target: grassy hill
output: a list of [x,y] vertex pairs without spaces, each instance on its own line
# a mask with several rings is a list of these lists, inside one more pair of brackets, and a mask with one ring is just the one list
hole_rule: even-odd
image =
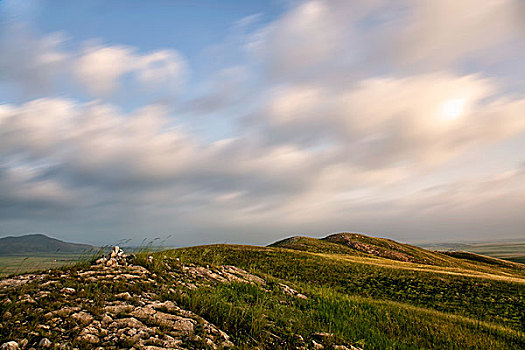
[[344,258],[361,257],[376,258],[375,263],[396,264],[392,260],[420,265],[419,268],[430,269],[435,266],[450,268],[452,272],[454,268],[464,269],[477,272],[493,272],[494,267],[498,267],[500,273],[520,275],[525,272],[525,265],[472,253],[460,251],[433,251],[383,238],[378,238],[355,233],[345,233],[331,234],[321,239],[297,236],[282,240],[269,245],[271,247],[290,249],[315,253],[336,254],[343,254]]
[[18,255],[30,253],[82,253],[90,251],[96,251],[97,248],[91,245],[65,242],[54,238],[49,237],[43,234],[29,234],[22,236],[11,236],[0,238],[0,255]]
[[[109,278],[93,277],[101,272],[87,263],[42,277],[51,288],[69,287],[82,292],[75,303],[62,293],[43,299],[41,317],[35,314],[35,306],[25,310],[23,304],[1,304],[2,322],[6,321],[5,311],[12,315],[0,331],[0,338],[18,339],[24,334],[43,333],[35,320],[47,320],[44,315],[54,309],[78,304],[103,325],[111,305],[120,305],[118,294],[128,291],[130,310],[111,316],[114,323],[130,323],[133,317],[142,320],[134,308],[145,308],[144,303],[172,303],[188,314],[197,315],[227,334],[236,349],[315,349],[319,343],[326,349],[341,349],[354,347],[363,349],[525,349],[525,272],[523,265],[466,253],[438,253],[388,240],[347,233],[322,239],[297,237],[277,242],[269,247],[233,245],[209,245],[138,254],[133,261],[134,266],[142,266],[147,274],[135,281],[131,271],[104,269]],[[44,331],[53,342],[63,341],[67,335],[78,348],[92,348],[93,344],[83,343],[80,325],[73,323],[63,332]],[[38,284],[29,284],[4,292],[0,283],[0,297],[16,300],[41,293]],[[107,348],[139,346],[130,339],[124,341],[109,334],[96,343]],[[212,349],[213,345],[179,335],[184,347],[190,349]],[[158,342],[167,335],[177,337],[169,328],[159,326],[155,331]],[[144,319],[146,327],[154,327],[153,319]],[[205,331],[210,327],[203,324],[200,329]],[[37,335],[29,342],[38,342]],[[119,273],[127,277],[119,280]]]

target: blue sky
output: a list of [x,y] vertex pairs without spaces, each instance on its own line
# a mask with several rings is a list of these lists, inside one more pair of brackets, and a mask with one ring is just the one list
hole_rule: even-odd
[[408,241],[479,240],[495,238],[523,238],[525,202],[525,28],[521,20],[525,7],[520,0],[455,1],[451,0],[347,1],[327,0],[283,1],[0,1],[0,236],[39,232],[69,240],[108,244],[130,237],[137,243],[146,238],[171,236],[169,244],[183,245],[225,242],[265,244],[292,234],[324,235],[336,231],[356,231]]

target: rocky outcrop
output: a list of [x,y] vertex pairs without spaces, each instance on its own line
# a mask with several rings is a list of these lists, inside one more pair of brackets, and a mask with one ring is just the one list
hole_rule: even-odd
[[[307,296],[282,283],[271,283],[242,269],[230,265],[216,266],[201,266],[181,263],[178,259],[155,256],[150,256],[143,261],[144,266],[132,264],[132,259],[115,246],[109,255],[96,261],[92,266],[65,270],[50,270],[44,273],[13,277],[0,281],[1,320],[12,319],[10,324],[0,325],[0,332],[4,326],[7,331],[0,334],[19,334],[0,345],[0,350],[23,349],[117,349],[126,348],[155,350],[159,349],[226,349],[235,347],[230,335],[203,317],[177,304],[177,296],[183,295],[195,289],[212,287],[218,284],[237,283],[249,284],[267,293],[282,290],[283,302],[287,303],[294,299],[308,300]],[[316,333],[307,341],[297,334],[297,349],[335,349],[332,334]],[[342,344],[337,349],[346,349]]]
[[[35,311],[40,323],[35,331],[29,322],[18,322],[19,334],[24,334],[25,338],[9,340],[1,345],[0,349],[49,348],[66,349],[73,347],[89,349],[96,347],[150,349],[225,349],[234,347],[228,334],[193,312],[181,308],[173,301],[167,300],[156,293],[146,291],[159,291],[159,287],[153,273],[141,266],[130,265],[128,260],[123,267],[126,255],[117,253],[121,250],[113,249],[116,253],[88,268],[63,274],[57,271],[24,277],[20,276],[1,280],[0,297],[10,309],[25,310],[24,304],[31,304],[31,312]],[[185,271],[186,281],[180,280],[180,286],[188,285],[191,279],[194,286],[215,281],[226,283],[232,281],[265,284],[264,280],[231,266],[224,266],[211,269],[194,266],[180,265],[181,269]],[[117,286],[128,290],[110,295],[104,294],[104,300],[90,300]],[[38,280],[38,288],[27,288],[26,292],[20,288],[33,283]],[[96,294],[89,294],[88,288],[101,288]],[[17,294],[16,301],[5,296]],[[107,264],[111,259],[115,259],[115,263]],[[5,312],[3,317],[10,316]]]

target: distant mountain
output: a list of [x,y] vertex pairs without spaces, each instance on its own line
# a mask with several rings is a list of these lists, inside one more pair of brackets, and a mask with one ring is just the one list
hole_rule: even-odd
[[15,255],[29,253],[79,253],[93,251],[98,248],[91,245],[65,242],[54,238],[49,237],[43,234],[29,234],[22,236],[11,236],[0,238],[0,255]]

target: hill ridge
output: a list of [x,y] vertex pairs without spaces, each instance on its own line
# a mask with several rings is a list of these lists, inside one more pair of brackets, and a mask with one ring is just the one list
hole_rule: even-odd
[[[18,343],[21,348],[51,346],[67,348],[92,349],[99,346],[106,348],[183,349],[268,349],[325,350],[444,348],[496,349],[523,349],[525,338],[524,297],[525,273],[502,266],[448,257],[452,267],[411,263],[371,255],[339,243],[308,237],[291,237],[278,242],[276,247],[216,244],[153,252],[139,252],[126,256],[115,249],[106,257],[69,266],[0,280],[0,338]],[[342,238],[356,239],[385,248],[396,243],[375,238],[347,235]],[[297,249],[278,247],[284,244],[293,244]]]
[[332,234],[322,238],[316,238],[304,236],[294,236],[272,243],[268,247],[282,248],[319,253],[351,255],[363,257],[378,258],[393,260],[401,262],[447,267],[456,267],[473,269],[480,266],[487,267],[498,266],[505,269],[525,271],[525,265],[513,262],[465,252],[444,252],[434,251],[386,238],[381,238],[370,236],[361,233],[341,232]]
[[77,253],[93,251],[98,248],[89,244],[66,242],[56,238],[50,237],[42,233],[32,233],[20,236],[8,236],[0,238],[0,255],[13,255],[29,253]]

